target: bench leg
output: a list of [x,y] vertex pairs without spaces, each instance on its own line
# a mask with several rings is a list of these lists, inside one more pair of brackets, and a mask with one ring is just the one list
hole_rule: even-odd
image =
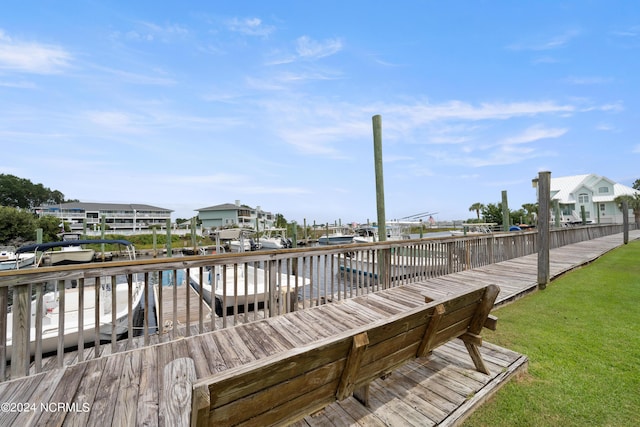
[[485,374],[490,375],[490,371],[486,366],[480,353],[478,346],[470,342],[464,341],[464,343],[473,362],[477,370]]
[[354,398],[355,398],[366,407],[369,407],[369,383],[366,384],[366,385],[356,388],[353,393]]

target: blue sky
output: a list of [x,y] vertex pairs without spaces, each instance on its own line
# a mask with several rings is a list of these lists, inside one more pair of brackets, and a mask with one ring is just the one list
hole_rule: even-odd
[[376,219],[372,116],[380,114],[382,127],[386,216],[388,220],[431,211],[438,220],[465,219],[475,216],[468,208],[475,203],[498,203],[506,189],[511,210],[536,201],[531,181],[543,169],[558,177],[593,172],[629,186],[640,177],[640,3],[635,1],[270,1],[215,2],[207,1],[10,1],[4,1],[0,18],[0,172],[20,176],[85,202],[145,203],[175,210],[173,217],[193,217],[196,209],[237,200],[300,222],[364,222]]

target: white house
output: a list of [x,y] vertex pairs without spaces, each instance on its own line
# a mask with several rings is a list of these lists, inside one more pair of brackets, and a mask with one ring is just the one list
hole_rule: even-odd
[[[640,194],[640,191],[624,185],[616,183],[608,178],[594,174],[550,178],[550,193],[553,206],[557,200],[559,206],[562,223],[580,222],[582,218],[582,208],[584,207],[586,221],[591,223],[610,224],[614,223],[619,224],[623,222],[623,215],[614,201],[617,196]],[[633,222],[633,213],[630,209],[629,216],[630,222]]]

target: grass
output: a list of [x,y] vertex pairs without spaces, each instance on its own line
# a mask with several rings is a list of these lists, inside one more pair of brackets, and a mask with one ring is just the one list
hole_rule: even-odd
[[498,331],[484,331],[483,336],[486,341],[523,353],[529,357],[529,372],[511,381],[467,420],[464,426],[626,426],[637,425],[640,415],[640,309],[640,241],[634,241],[609,253],[587,266],[569,273],[551,283],[546,290],[537,292],[494,312],[499,317]]

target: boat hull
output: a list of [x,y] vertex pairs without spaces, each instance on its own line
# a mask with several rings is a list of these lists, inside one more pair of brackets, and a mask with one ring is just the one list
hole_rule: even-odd
[[36,258],[34,254],[20,254],[15,256],[13,259],[9,258],[0,261],[0,271],[19,269],[25,268],[30,266],[34,264]]
[[[251,267],[246,269],[238,268],[236,272],[233,267],[223,268],[217,265],[215,276],[210,271],[206,271],[202,279],[197,271],[190,275],[190,284],[196,291],[201,292],[205,301],[214,308],[218,316],[222,316],[225,310],[229,314],[236,311],[240,312],[253,310],[262,308],[269,302],[269,294],[268,289],[269,283],[268,274],[264,269]],[[296,276],[278,272],[276,276],[276,301],[286,301],[287,291],[295,288]],[[309,285],[309,280],[298,277],[298,286]],[[215,285],[212,287],[212,280]]]
[[[116,286],[116,321],[112,325],[111,302],[111,291],[101,289],[101,311],[98,341],[111,341],[114,328],[118,339],[128,331],[128,283],[121,283]],[[48,292],[43,296],[42,331],[42,354],[52,353],[57,351],[59,339],[58,327],[59,315],[56,292]],[[65,326],[63,341],[64,348],[76,348],[79,342],[78,313],[79,294],[77,289],[65,289],[65,312],[64,316]],[[84,318],[82,332],[82,337],[84,344],[91,345],[96,342],[95,323],[95,287],[87,287],[84,292]],[[135,319],[141,308],[141,303],[144,292],[144,282],[133,282],[132,314]],[[33,301],[31,311],[30,351],[33,356],[36,351],[36,333],[35,326],[37,309],[36,301]],[[7,314],[7,359],[11,360],[12,348],[12,313]]]
[[321,236],[318,240],[319,245],[320,244],[333,245],[346,244],[353,243],[354,237],[355,236]]
[[92,249],[81,249],[77,250],[70,250],[56,251],[50,252],[47,256],[51,265],[61,265],[78,264],[92,262],[95,254],[95,251]]

